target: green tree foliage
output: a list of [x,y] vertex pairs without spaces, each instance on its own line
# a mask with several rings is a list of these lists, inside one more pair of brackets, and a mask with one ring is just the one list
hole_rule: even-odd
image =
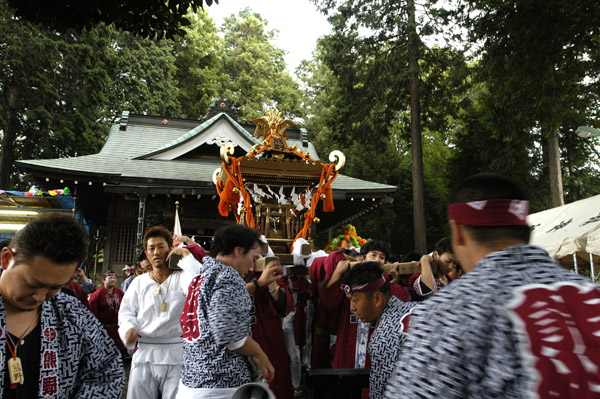
[[324,62],[324,50],[321,45],[317,45],[317,49],[313,51],[311,60],[302,60],[295,73],[302,83],[302,88],[305,93],[303,107],[307,115],[304,126],[307,130],[309,139],[315,146],[321,159],[325,159],[332,150],[337,149],[337,145],[343,142],[348,145],[348,140],[343,140],[344,128],[338,130],[336,125],[329,120],[336,117],[339,113],[337,100],[341,95],[337,79],[331,70]]
[[221,29],[224,33],[225,50],[224,67],[227,79],[223,81],[222,92],[227,99],[239,104],[241,113],[244,118],[250,119],[263,115],[268,108],[276,108],[287,118],[300,118],[305,115],[301,107],[302,101],[302,94],[297,83],[285,69],[284,51],[275,47],[271,42],[276,36],[276,30],[267,30],[267,22],[259,14],[251,12],[248,7],[235,15],[226,18]]
[[106,57],[104,67],[109,71],[110,89],[107,103],[103,104],[106,111],[109,123],[115,120],[125,110],[136,113],[179,117],[181,109],[178,99],[178,89],[175,77],[175,57],[173,53],[173,42],[169,40],[155,40],[137,37],[127,32],[119,31],[109,26],[101,35],[109,39],[109,46],[105,49]]
[[[123,0],[101,0],[89,1],[67,0],[8,0],[9,5],[15,8],[17,16],[34,23],[40,23],[50,29],[65,33],[74,30],[81,33],[84,29],[90,29],[102,23],[106,25],[114,24],[116,28],[132,32],[143,37],[160,38],[165,37],[170,38],[186,34],[181,26],[188,26],[191,22],[185,17],[190,8],[195,12],[205,4],[211,7],[213,0],[176,0],[163,1]],[[219,0],[214,0],[217,5]]]
[[552,130],[562,126],[561,121],[571,110],[577,95],[587,91],[584,79],[592,73],[599,50],[598,37],[600,33],[600,7],[590,7],[590,2],[582,1],[563,2],[559,0],[543,1],[519,1],[510,3],[493,0],[491,1],[471,1],[471,10],[480,12],[470,22],[472,39],[484,41],[481,53],[480,72],[483,78],[490,86],[490,94],[494,95],[494,102],[519,113],[514,117],[499,121],[500,124],[516,121],[531,126],[537,121],[542,129]]
[[[446,15],[442,10],[435,10],[430,2],[420,5],[430,11],[430,18],[416,17],[413,23],[409,18],[411,11],[405,2],[318,1],[314,2],[328,15],[334,32],[320,41],[323,49],[322,61],[331,72],[337,89],[327,89],[328,99],[327,111],[316,114],[322,122],[309,124],[325,126],[322,130],[327,137],[317,140],[348,148],[348,140],[356,150],[348,149],[348,167],[344,173],[401,187],[392,208],[399,218],[388,217],[396,222],[388,226],[389,237],[398,237],[397,231],[402,229],[403,250],[414,249],[411,238],[418,234],[434,242],[444,233],[443,206],[448,189],[443,174],[447,160],[447,146],[451,141],[454,118],[459,108],[467,71],[462,53],[446,48],[428,47],[420,39],[435,32],[444,24]],[[431,173],[424,176],[421,164],[421,138],[427,145],[424,170]],[[415,34],[412,45],[406,45],[411,31]],[[420,190],[415,189],[415,179],[422,181]],[[379,168],[375,158],[380,158],[384,170]],[[353,161],[366,167],[354,169]],[[414,67],[409,67],[412,59],[417,60]],[[424,206],[416,206],[415,197]],[[419,229],[413,228],[418,220],[420,225]],[[426,245],[416,240],[415,246]]]
[[222,39],[217,35],[217,30],[211,18],[204,11],[200,11],[196,14],[189,16],[191,24],[186,30],[186,35],[180,38],[176,38],[174,42],[175,66],[175,78],[178,83],[178,99],[181,106],[181,116],[186,118],[199,119],[205,114],[210,103],[221,96],[221,86],[225,78],[223,67],[224,48]]
[[449,170],[449,181],[458,182],[475,173],[491,172],[503,174],[521,183],[524,187],[532,182],[532,171],[536,168],[535,159],[536,154],[533,137],[528,134],[505,135],[497,133],[492,122],[493,105],[485,101],[488,95],[480,85],[471,88],[468,98],[460,115],[461,128],[456,132],[454,141],[455,147],[449,157],[450,161]]
[[[91,34],[85,34],[84,42],[72,35],[50,34],[29,23],[14,18],[11,11],[3,1],[0,5],[0,36],[2,40],[0,55],[3,61],[0,67],[0,99],[2,139],[2,158],[0,178],[0,187],[9,188],[9,175],[14,173],[13,164],[14,158],[41,158],[57,156],[70,156],[96,150],[103,140],[98,120],[100,115],[98,104],[105,100],[107,85],[107,73],[102,67],[102,50],[107,43]],[[89,117],[90,113],[97,118]]]
[[[497,0],[468,1],[470,17],[466,21],[472,43],[480,43],[480,48],[476,79],[484,88],[480,97],[469,106],[473,110],[467,119],[465,135],[457,144],[459,150],[453,163],[464,163],[456,167],[464,171],[453,177],[460,179],[472,168],[473,160],[479,159],[488,166],[476,170],[495,170],[516,177],[525,187],[535,187],[532,194],[536,200],[534,208],[543,209],[548,207],[550,171],[548,158],[549,144],[558,134],[563,164],[562,175],[566,177],[567,171],[575,173],[586,161],[587,155],[579,138],[573,137],[573,128],[587,120],[596,107],[594,93],[598,93],[597,85],[600,14],[598,5],[583,1],[564,2],[558,0],[505,2]],[[574,179],[568,176],[566,182],[567,198],[574,199],[578,179],[588,180],[582,176]]]
[[171,52],[172,46],[168,41],[156,41],[138,38],[110,27],[101,26],[81,33],[56,33],[14,17],[13,11],[4,1],[0,3],[0,55],[3,61],[0,67],[0,128],[2,135],[2,160],[0,164],[0,187],[7,189],[15,181],[14,159],[49,158],[91,154],[99,151],[104,142],[110,124],[123,110],[166,115],[175,115],[180,111],[173,73],[174,57]]
[[[306,88],[307,96],[306,108],[309,115],[306,125],[310,138],[319,150],[322,159],[333,149],[343,150],[348,159],[342,173],[355,177],[397,186],[398,190],[393,196],[393,203],[383,205],[354,221],[365,237],[378,238],[390,243],[394,252],[405,253],[413,250],[412,203],[412,190],[410,124],[408,104],[408,91],[404,90],[404,107],[390,115],[389,121],[383,118],[379,109],[367,112],[378,100],[356,99],[361,90],[377,90],[377,88],[365,88],[369,81],[362,78],[361,71],[357,72],[355,83],[350,88],[339,83],[339,79],[326,63],[327,41],[322,41],[311,61],[302,61],[297,73]],[[423,96],[425,107],[424,129],[423,133],[425,168],[425,181],[428,236],[432,242],[447,234],[444,221],[448,187],[444,172],[452,150],[450,146],[458,123],[451,118],[451,110],[460,109],[461,98],[451,89],[454,85],[453,80],[463,81],[467,70],[458,68],[454,64],[464,66],[459,56],[450,52],[445,56],[457,62],[433,64],[424,71],[424,87]],[[354,112],[361,112],[363,121],[354,118]]]

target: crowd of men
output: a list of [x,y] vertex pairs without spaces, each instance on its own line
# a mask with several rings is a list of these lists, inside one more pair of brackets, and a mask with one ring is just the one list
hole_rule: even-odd
[[29,223],[0,251],[0,359],[5,369],[0,375],[0,396],[8,398],[120,398],[126,379],[122,359],[132,354],[126,398],[231,398],[239,387],[256,380],[265,380],[277,399],[304,396],[300,385],[302,365],[312,368],[370,369],[369,386],[361,394],[373,398],[600,398],[600,288],[595,284],[558,266],[542,249],[529,244],[528,203],[520,187],[500,175],[482,174],[469,177],[456,188],[447,207],[450,237],[441,239],[430,254],[419,255],[420,273],[401,277],[386,244],[372,239],[359,249],[343,248],[328,254],[321,251],[306,257],[307,274],[284,275],[280,261],[270,258],[259,271],[255,262],[270,251],[256,231],[242,225],[229,225],[216,232],[208,252],[187,237],[176,237],[161,225],[148,228],[143,237],[143,250],[121,291],[116,285],[116,274],[108,269],[102,276],[102,285],[98,290],[79,268],[88,248],[83,228],[72,217],[61,215],[42,216]]

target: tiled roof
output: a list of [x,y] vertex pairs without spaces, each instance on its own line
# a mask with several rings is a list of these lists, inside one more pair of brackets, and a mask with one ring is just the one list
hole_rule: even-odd
[[[137,116],[134,122],[128,123],[125,130],[120,130],[120,125],[114,125],[102,150],[97,154],[69,158],[16,161],[18,166],[29,171],[42,171],[75,176],[119,184],[135,184],[135,180],[154,181],[158,184],[168,185],[172,180],[179,184],[184,180],[187,187],[196,185],[204,187],[212,186],[212,174],[221,164],[219,159],[178,159],[170,160],[142,159],[148,156],[165,151],[170,148],[182,145],[206,131],[220,119],[225,118],[239,135],[251,143],[258,143],[258,140],[226,114],[220,114],[190,129],[183,124],[171,123],[164,125],[150,121],[146,123],[144,117]],[[380,193],[394,192],[397,187],[358,179],[346,176],[340,174],[332,186],[338,195]],[[314,146],[310,142],[307,147],[302,147],[302,140],[289,139],[288,146],[297,145],[303,151],[309,151],[312,157],[318,159]]]
[[256,138],[249,133],[236,122],[228,115],[224,113],[221,113],[202,123],[195,128],[178,137],[172,141],[156,149],[147,155],[152,155],[160,153],[166,150],[183,144],[206,131],[219,120],[223,119],[227,120],[232,127],[245,139],[254,145],[261,143]]

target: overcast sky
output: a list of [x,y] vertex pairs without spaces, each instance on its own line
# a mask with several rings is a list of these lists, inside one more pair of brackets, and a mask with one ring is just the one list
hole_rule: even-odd
[[277,47],[287,52],[285,59],[289,73],[293,74],[302,59],[312,59],[311,54],[319,37],[330,32],[331,28],[324,15],[320,14],[309,0],[219,0],[219,3],[206,8],[219,28],[224,18],[236,13],[242,9],[248,7],[253,11],[258,13],[268,21],[267,29],[275,29],[279,31],[278,38],[273,44]]

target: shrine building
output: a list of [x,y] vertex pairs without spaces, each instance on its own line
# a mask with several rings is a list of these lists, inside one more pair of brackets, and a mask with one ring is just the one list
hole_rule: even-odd
[[[98,154],[55,159],[21,160],[15,162],[23,174],[42,191],[68,186],[82,215],[90,225],[104,226],[104,267],[120,272],[123,266],[133,264],[145,229],[150,226],[162,225],[173,231],[176,201],[183,235],[195,236],[196,242],[207,245],[216,229],[227,223],[235,223],[235,218],[221,216],[218,210],[219,198],[213,178],[214,171],[221,167],[220,146],[228,142],[233,144],[233,156],[238,157],[248,153],[261,141],[253,135],[256,125],[239,121],[236,107],[225,100],[211,105],[206,116],[200,121],[123,113],[119,122],[112,126],[104,146]],[[342,170],[331,186],[335,210],[329,214],[317,208],[318,223],[312,223],[309,238],[331,235],[332,231],[380,205],[391,202],[390,196],[397,187],[344,176]],[[312,159],[320,159],[304,128],[287,126],[287,144],[296,147]]]

